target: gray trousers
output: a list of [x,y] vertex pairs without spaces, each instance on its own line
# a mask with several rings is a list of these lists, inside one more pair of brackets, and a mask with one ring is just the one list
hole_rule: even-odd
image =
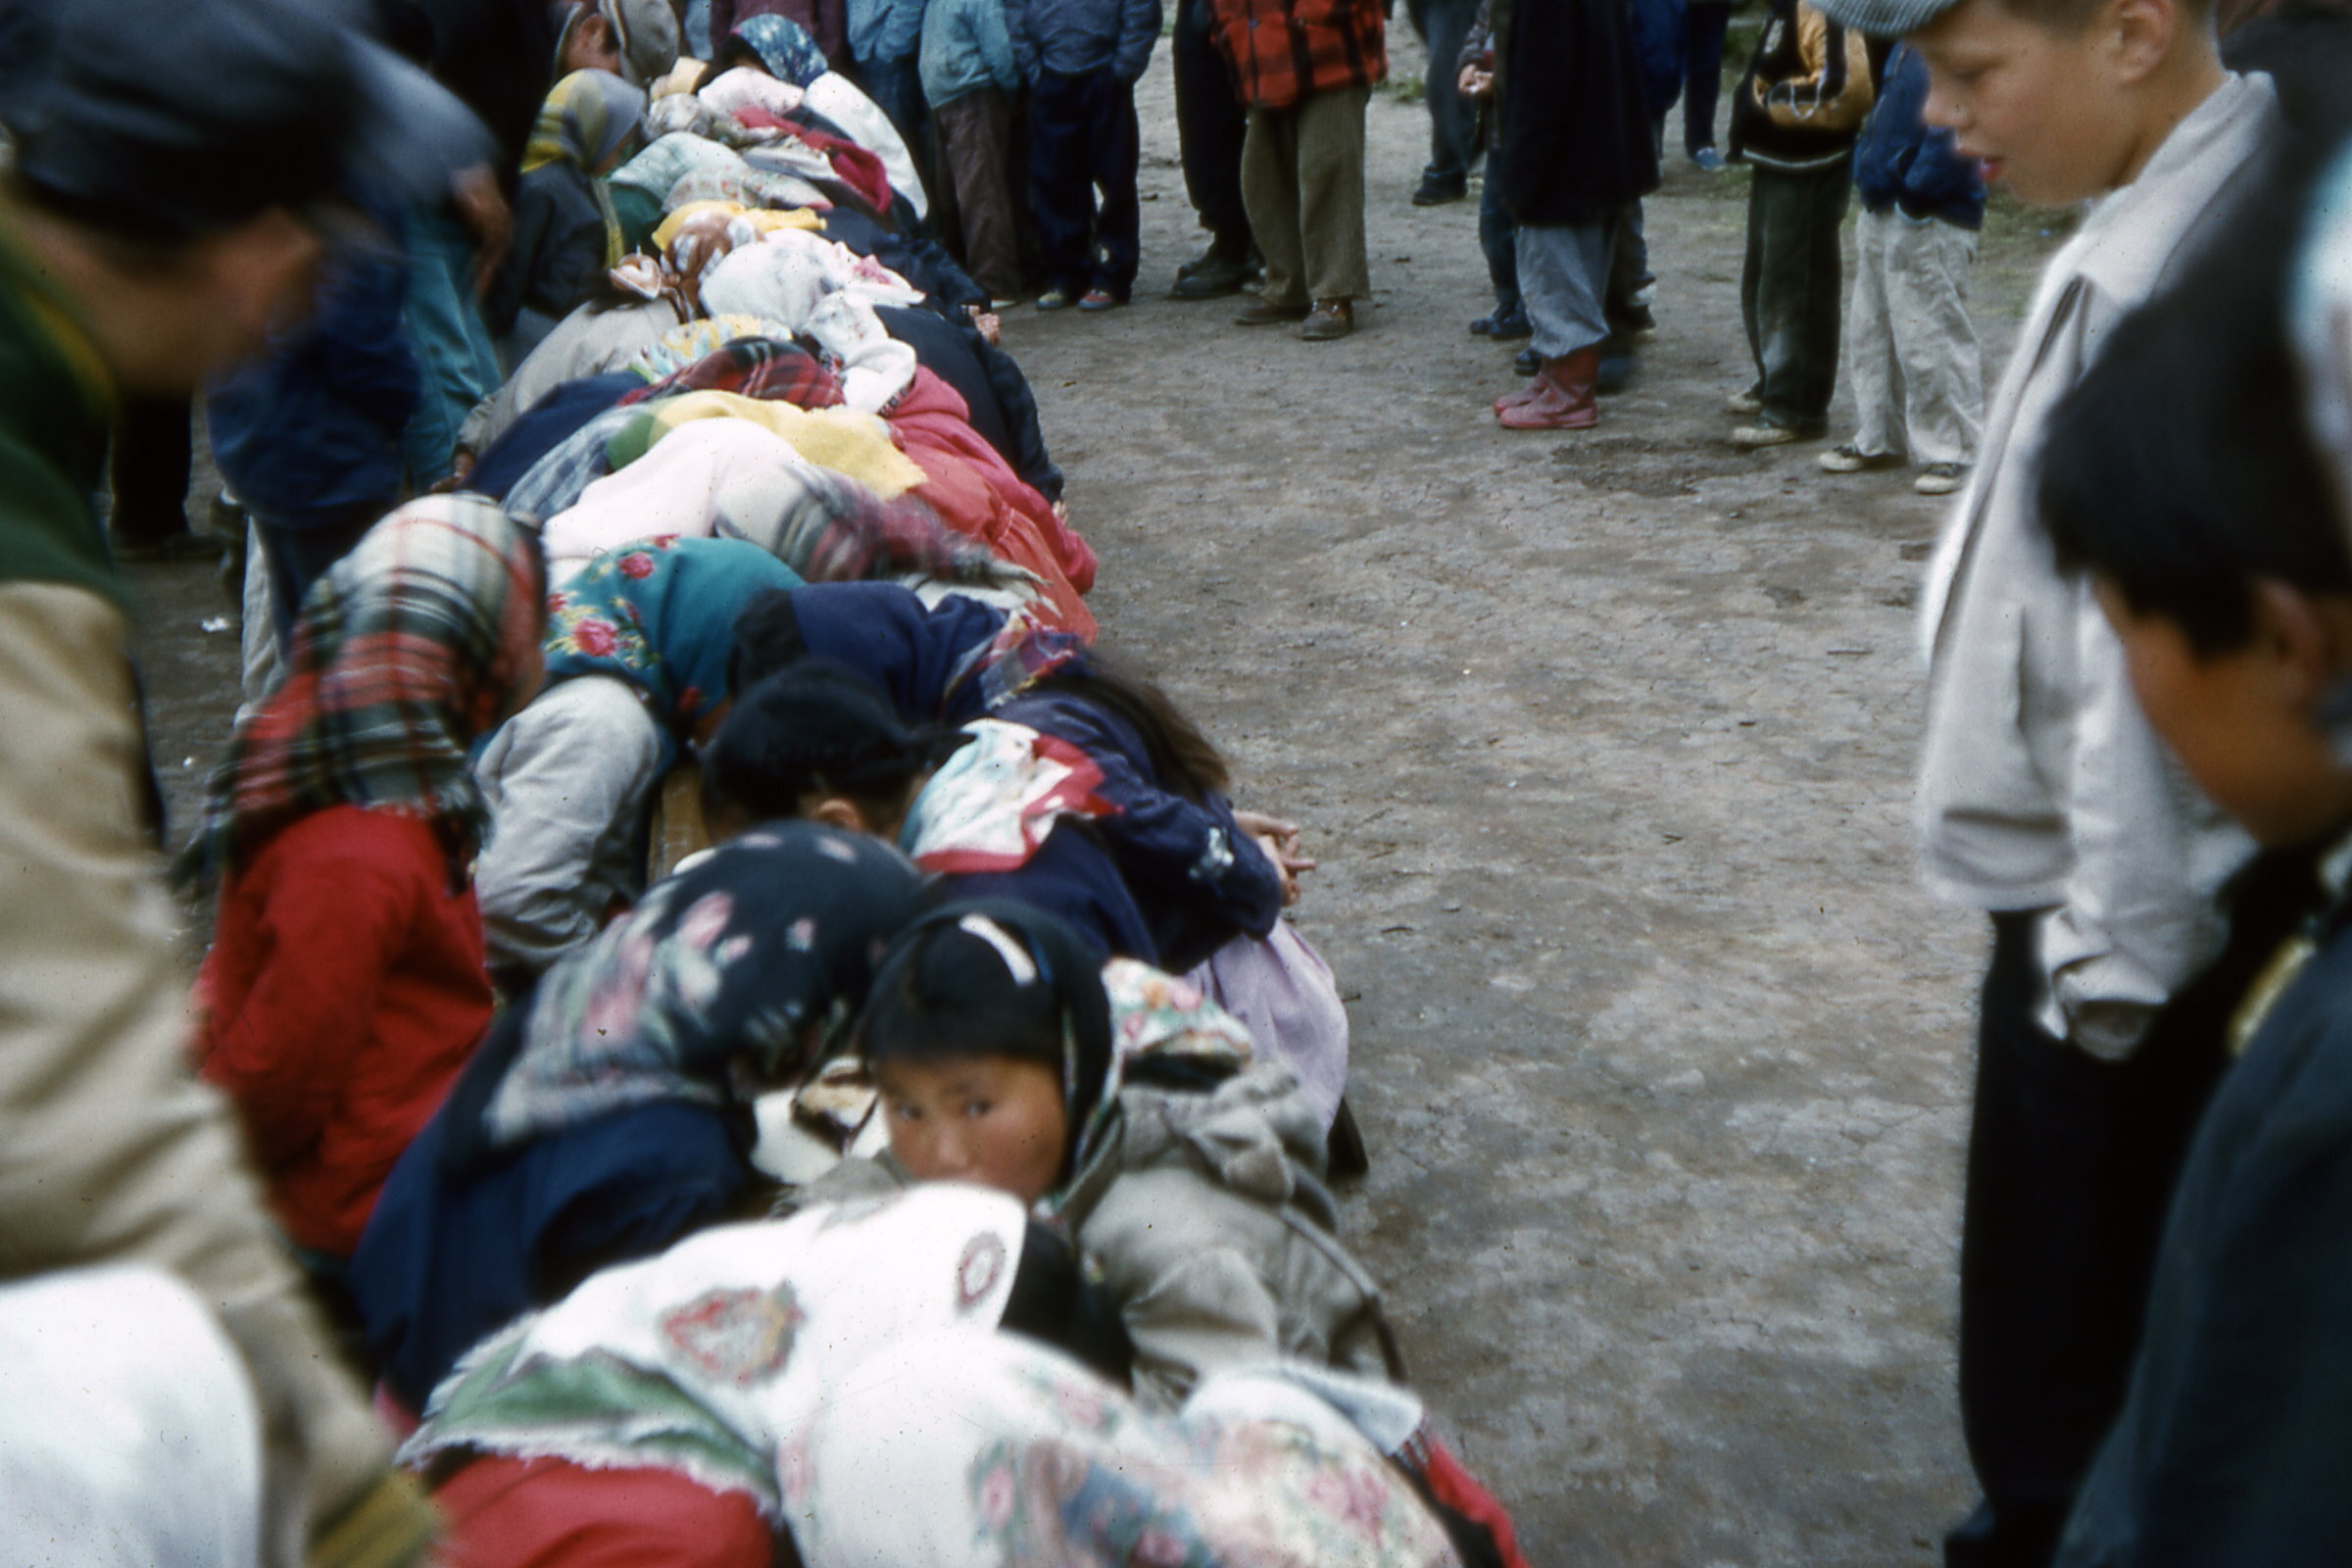
[[1543,359],[1556,359],[1597,344],[1610,333],[1605,304],[1620,219],[1613,218],[1594,223],[1560,225],[1519,225],[1515,238],[1519,289],[1534,329],[1532,348]]
[[1250,109],[1242,156],[1243,198],[1267,272],[1262,298],[1275,305],[1303,306],[1311,301],[1364,299],[1370,295],[1364,224],[1365,115],[1370,89],[1362,85],[1311,93],[1292,107],[1280,110]]
[[1846,374],[1859,410],[1855,448],[1865,454],[1905,453],[1917,464],[1974,462],[1983,420],[1982,360],[1978,339],[1965,304],[1978,234],[1938,220],[1913,220],[1893,207],[1884,213],[1862,212],[1856,227],[1857,269],[1845,337]]

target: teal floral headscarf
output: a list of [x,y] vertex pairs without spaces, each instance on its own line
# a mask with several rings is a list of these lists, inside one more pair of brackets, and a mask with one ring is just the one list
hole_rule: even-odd
[[653,540],[599,558],[548,597],[544,649],[548,682],[599,673],[619,678],[642,691],[671,749],[728,696],[728,670],[738,616],[751,600],[767,591],[802,587],[801,577],[762,548],[738,539],[671,538]]
[[781,15],[767,14],[746,20],[735,26],[731,35],[755,52],[772,76],[805,89],[832,69],[811,35],[797,23]]

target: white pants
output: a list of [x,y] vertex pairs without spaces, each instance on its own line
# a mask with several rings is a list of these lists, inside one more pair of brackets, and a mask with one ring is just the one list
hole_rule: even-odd
[[1856,229],[1857,271],[1845,338],[1846,374],[1859,410],[1855,449],[1867,454],[1906,452],[1915,463],[1970,464],[1976,455],[1983,419],[1982,361],[1978,340],[1965,304],[1978,234],[1942,220],[1914,220],[1894,207],[1883,213],[1862,212]]

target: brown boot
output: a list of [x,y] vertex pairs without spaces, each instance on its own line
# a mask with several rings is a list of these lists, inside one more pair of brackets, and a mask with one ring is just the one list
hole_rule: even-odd
[[1303,319],[1309,312],[1307,306],[1281,304],[1259,298],[1244,306],[1235,314],[1234,320],[1238,325],[1254,326],[1293,322]]
[[1563,357],[1545,360],[1539,371],[1531,398],[1499,408],[1495,416],[1505,428],[1565,430],[1588,429],[1598,423],[1594,388],[1598,373],[1598,349],[1587,348]]

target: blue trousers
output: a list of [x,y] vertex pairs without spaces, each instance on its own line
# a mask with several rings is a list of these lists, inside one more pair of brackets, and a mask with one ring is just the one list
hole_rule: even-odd
[[916,57],[909,56],[900,60],[859,60],[855,64],[865,90],[899,131],[928,187],[939,177],[926,164],[928,107],[921,88]]
[[1039,232],[1049,288],[1102,288],[1122,298],[1130,292],[1140,264],[1139,127],[1132,87],[1105,71],[1075,78],[1044,73],[1030,87],[1030,200]]
[[1516,225],[1503,200],[1500,180],[1494,173],[1494,164],[1491,156],[1478,215],[1478,239],[1487,262],[1497,307],[1504,310],[1521,300],[1516,260]]
[[1478,153],[1478,105],[1459,94],[1456,61],[1479,9],[1477,0],[1407,0],[1408,19],[1427,46],[1428,65],[1424,82],[1426,102],[1431,120],[1431,157],[1423,174],[1424,181],[1458,188],[1464,183]]
[[1685,8],[1683,107],[1686,154],[1715,145],[1715,114],[1720,91],[1725,40],[1732,9],[1730,3],[1692,3]]

